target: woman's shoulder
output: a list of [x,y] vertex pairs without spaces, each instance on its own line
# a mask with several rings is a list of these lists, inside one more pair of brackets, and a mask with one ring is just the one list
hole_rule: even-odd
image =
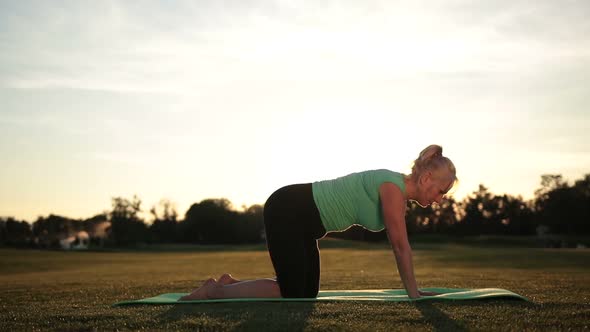
[[394,171],[387,169],[376,169],[370,171],[376,179],[376,184],[379,188],[383,183],[392,183],[398,187],[402,193],[406,193],[405,192],[404,174],[399,172]]
[[364,172],[371,173],[377,175],[387,176],[391,176],[399,178],[401,177],[402,179],[404,176],[404,174],[400,172],[394,171],[389,169],[381,168],[382,169],[378,169],[368,170]]

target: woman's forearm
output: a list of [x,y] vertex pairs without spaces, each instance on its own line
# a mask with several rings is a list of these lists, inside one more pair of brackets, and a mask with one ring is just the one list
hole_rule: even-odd
[[415,278],[412,260],[412,252],[408,243],[407,246],[404,246],[396,248],[394,246],[394,253],[398,269],[401,279],[409,297],[412,298],[416,298],[420,297],[418,291],[417,283]]

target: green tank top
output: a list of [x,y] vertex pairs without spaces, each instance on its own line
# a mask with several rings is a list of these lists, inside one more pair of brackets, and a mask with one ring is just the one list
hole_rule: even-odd
[[384,225],[379,192],[379,187],[385,182],[391,182],[398,186],[405,196],[405,190],[404,175],[385,169],[379,169],[353,173],[336,179],[320,181],[312,183],[313,198],[319,211],[322,222],[327,231],[342,231],[356,224],[360,225],[371,231],[379,231],[384,229]]

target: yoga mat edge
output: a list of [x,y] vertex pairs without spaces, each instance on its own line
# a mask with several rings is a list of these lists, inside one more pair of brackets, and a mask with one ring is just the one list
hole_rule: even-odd
[[188,293],[167,293],[145,299],[120,301],[111,306],[115,307],[129,305],[152,304],[150,305],[191,304],[220,303],[237,302],[309,302],[332,301],[370,301],[393,302],[406,302],[436,300],[474,300],[492,298],[511,298],[532,302],[527,298],[508,290],[497,288],[469,289],[439,288],[421,288],[422,291],[429,291],[443,293],[439,295],[422,297],[418,299],[409,299],[405,290],[399,289],[349,290],[332,290],[320,291],[317,298],[247,298],[177,301],[181,297]]

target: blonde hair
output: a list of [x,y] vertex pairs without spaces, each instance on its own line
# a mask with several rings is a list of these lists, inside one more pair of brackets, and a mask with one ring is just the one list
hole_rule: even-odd
[[[415,182],[427,171],[431,171],[436,178],[453,181],[452,182],[451,188],[455,186],[458,181],[454,164],[449,158],[442,156],[443,148],[438,145],[430,145],[420,152],[419,157],[415,160],[411,170],[410,179]],[[442,178],[441,174],[445,174],[445,178]],[[446,170],[446,174],[442,172]]]

